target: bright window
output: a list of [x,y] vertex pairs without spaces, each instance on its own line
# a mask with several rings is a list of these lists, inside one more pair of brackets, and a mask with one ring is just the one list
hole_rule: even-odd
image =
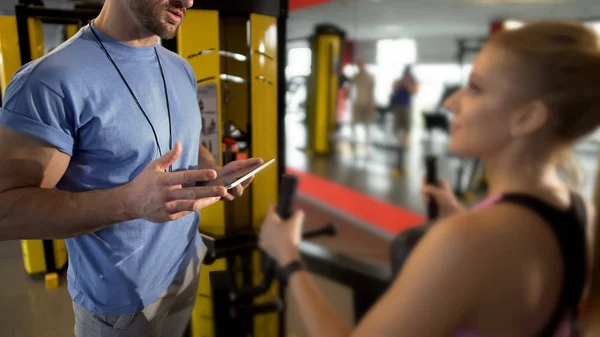
[[311,49],[307,47],[300,47],[288,50],[288,64],[286,68],[286,74],[287,78],[299,76],[307,76],[311,74],[312,54]]

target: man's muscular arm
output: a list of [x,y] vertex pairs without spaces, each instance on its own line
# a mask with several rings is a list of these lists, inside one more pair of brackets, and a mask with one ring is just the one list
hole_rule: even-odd
[[36,138],[0,126],[0,240],[25,239],[55,239],[72,237],[93,232],[119,222],[140,218],[156,222],[163,222],[174,220],[217,201],[227,193],[223,187],[181,188],[181,184],[188,184],[200,180],[204,181],[214,179],[217,174],[212,170],[202,170],[168,173],[163,170],[177,159],[181,151],[181,144],[177,143],[174,149],[149,165],[133,182],[116,188],[78,193],[73,193],[53,189],[65,172],[71,158],[48,144]]

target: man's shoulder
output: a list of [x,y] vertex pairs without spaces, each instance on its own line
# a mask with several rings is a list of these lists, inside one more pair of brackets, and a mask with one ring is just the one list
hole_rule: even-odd
[[75,78],[83,76],[82,67],[92,67],[94,60],[90,52],[91,46],[88,42],[76,35],[47,54],[22,66],[15,74],[11,82],[26,82],[30,84],[44,84],[48,86],[59,86]]
[[187,68],[191,69],[191,67],[189,63],[180,55],[168,49],[161,45],[158,45],[157,48],[159,48],[161,52],[161,56],[162,55],[168,58],[168,60],[175,64],[183,66]]
[[183,58],[183,57],[176,53],[160,45],[158,47],[161,52],[160,54],[168,59],[169,63],[173,66],[177,68],[183,69],[186,73],[189,79],[193,82],[194,86],[196,85],[194,71],[189,62]]
[[160,44],[157,44],[156,47],[161,51],[163,55],[167,55],[171,59],[180,61],[185,62],[185,61],[178,53],[174,52]]

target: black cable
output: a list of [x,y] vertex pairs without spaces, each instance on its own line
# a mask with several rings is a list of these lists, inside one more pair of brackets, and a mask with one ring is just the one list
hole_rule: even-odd
[[173,146],[172,139],[172,128],[171,117],[169,99],[166,82],[163,69],[162,64],[158,55],[156,48],[154,48],[155,53],[157,57],[158,62],[161,75],[163,82],[165,94],[167,108],[169,125],[169,146],[171,150]]
[[[92,26],[94,25],[94,20],[91,21],[90,28],[100,45],[120,76],[122,80],[128,89],[131,95],[150,126],[152,130],[159,152],[159,156],[162,156],[162,151],[155,128],[140,103],[136,96],[118,67],[103,44]],[[161,75],[163,81],[168,114],[169,126],[169,141],[170,151],[172,148],[172,138],[171,117],[169,101],[167,88],[166,81],[163,70],[159,55],[155,46],[154,51],[157,58]],[[172,171],[172,166],[170,166],[168,171]]]

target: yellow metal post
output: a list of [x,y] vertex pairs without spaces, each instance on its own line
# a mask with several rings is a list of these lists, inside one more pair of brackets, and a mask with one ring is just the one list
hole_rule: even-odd
[[6,88],[14,74],[19,68],[21,64],[17,30],[16,17],[12,16],[0,16],[0,85],[2,92],[2,97],[4,97]]
[[308,151],[315,154],[327,154],[331,152],[330,135],[335,131],[337,110],[338,75],[342,44],[344,33],[332,26],[325,25],[317,27],[317,31],[312,40],[312,50],[313,60],[312,71],[309,83],[309,90],[307,118],[308,122]]
[[[221,137],[221,101],[220,58],[219,54],[220,48],[220,32],[219,27],[220,21],[218,11],[189,9],[186,15],[186,19],[182,24],[178,32],[177,47],[179,54],[189,62],[193,69],[200,88],[208,86],[216,86],[217,116],[216,122],[219,141]],[[210,272],[226,270],[226,262],[223,258],[208,266],[204,265],[201,269],[199,289],[191,320],[192,337],[214,337],[213,309],[211,299]],[[223,202],[219,202],[208,208],[202,210],[200,224],[202,230],[215,235],[225,235],[225,206]],[[222,159],[220,155],[214,158],[218,164],[222,164]],[[220,154],[220,141],[212,146],[218,146]]]
[[[249,70],[248,65],[250,61],[247,57],[248,51],[248,19],[244,17],[229,16],[221,18],[220,28],[222,32],[220,40],[221,44],[221,50],[227,52],[226,56],[221,56],[221,75],[229,77],[233,76],[239,80],[232,81],[222,81],[222,116],[225,123],[231,122],[244,133],[249,132],[250,123]],[[225,204],[225,217],[228,231],[232,232],[242,229],[248,229],[251,212],[250,206],[252,197],[250,193],[245,192],[243,196]],[[247,151],[242,155],[248,155]]]
[[[221,98],[220,61],[219,50],[220,52],[219,35],[219,16],[217,11],[199,10],[189,9],[186,14],[186,19],[180,27],[177,40],[179,54],[189,62],[193,69],[197,80],[200,87],[210,84],[217,85],[217,100],[218,104],[217,113],[217,125],[218,139],[222,138],[221,123]],[[200,226],[202,230],[216,235],[225,235],[224,203],[220,202],[202,210],[202,214],[200,222]],[[216,164],[222,164],[222,159],[220,155],[215,158]],[[220,146],[220,144],[214,144],[214,146]]]
[[[186,19],[179,31],[177,39],[177,52],[189,61],[201,86],[214,85],[218,86],[218,139],[220,140],[225,132],[222,128],[231,122],[242,131],[250,134],[248,155],[265,159],[276,158],[279,152],[278,135],[278,23],[276,16],[282,13],[272,2],[273,7],[262,14],[252,14],[253,4],[218,2],[204,4],[188,10]],[[200,225],[202,231],[216,236],[244,234],[260,226],[270,205],[277,202],[279,174],[278,165],[272,165],[257,175],[244,196],[232,202],[218,203],[202,211]],[[224,336],[226,326],[222,332],[223,322],[231,317],[214,317],[215,309],[211,292],[215,287],[210,285],[211,273],[236,267],[238,263],[249,263],[253,267],[251,279],[241,276],[251,276],[243,272],[235,272],[231,281],[240,284],[250,281],[257,285],[263,280],[258,259],[259,254],[238,256],[230,260],[220,259],[210,266],[204,265],[201,270],[199,291],[192,317],[191,336],[196,337],[213,337],[219,333]],[[253,321],[254,331],[247,334],[257,337],[279,337],[279,314],[258,315]],[[279,296],[279,287],[275,284],[267,294],[255,302],[260,303]],[[231,160],[226,156],[218,155],[215,159],[222,165]],[[219,330],[215,331],[215,321],[219,321]],[[202,116],[205,121],[207,111],[202,111]],[[248,321],[243,320],[244,329],[251,327],[245,325]]]
[[69,39],[75,35],[78,31],[78,26],[73,24],[67,24],[69,25],[65,25],[65,36],[68,40]]
[[66,266],[68,259],[68,254],[65,240],[53,240],[53,246],[55,265],[58,271],[62,269]]
[[[277,63],[278,59],[277,44],[277,18],[258,14],[251,14],[250,21],[251,30],[250,51],[251,56],[252,132],[252,156],[268,160],[277,156],[278,150],[277,114],[278,90]],[[253,202],[253,225],[257,228],[262,224],[269,206],[277,202],[278,192],[278,174],[276,164],[264,169],[265,173],[258,174],[252,186]],[[254,321],[254,328],[255,336],[268,337],[274,337],[279,335],[279,327],[278,314],[269,314],[256,317]],[[259,285],[263,278],[260,269],[260,256],[257,252],[254,257],[255,277],[255,284]],[[278,285],[274,284],[270,291],[261,298],[257,299],[257,303],[264,303],[279,295]]]
[[44,47],[43,24],[41,20],[37,18],[29,18],[28,21],[29,33],[31,56],[32,61],[41,57],[45,54]]

